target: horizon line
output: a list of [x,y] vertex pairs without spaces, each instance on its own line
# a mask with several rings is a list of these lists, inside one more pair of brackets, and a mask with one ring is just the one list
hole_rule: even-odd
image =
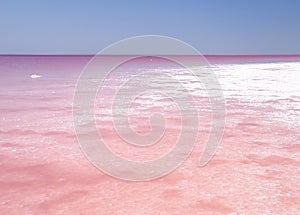
[[[255,57],[264,57],[272,56],[277,57],[275,56],[281,57],[279,56],[294,57],[292,56],[296,57],[299,56],[300,58],[300,53],[298,54],[204,54],[201,56],[220,57],[232,57],[236,56]],[[84,56],[88,57],[97,56],[97,54],[0,54],[0,56],[22,56],[27,57],[25,56],[32,57],[36,56],[45,57],[52,57],[50,56],[57,57],[80,57],[84,57]],[[132,54],[128,55],[124,55],[120,54],[121,55],[98,55],[101,56],[149,56],[147,55],[136,55]],[[177,55],[180,56],[196,56],[194,55]],[[156,55],[159,56],[169,56],[165,54],[161,55]],[[157,56],[155,55],[148,55],[151,56]],[[172,54],[168,55],[171,56],[172,56]]]

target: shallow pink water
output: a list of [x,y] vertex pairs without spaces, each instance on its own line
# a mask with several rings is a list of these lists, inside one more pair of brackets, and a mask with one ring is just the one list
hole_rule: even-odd
[[[212,66],[223,88],[226,101],[226,126],[222,143],[213,159],[203,168],[198,167],[198,162],[209,131],[209,109],[207,101],[200,92],[199,108],[201,131],[195,149],[186,161],[173,172],[166,176],[150,182],[126,182],[106,175],[94,167],[83,154],[77,141],[73,125],[72,110],[73,95],[77,79],[82,69],[91,57],[24,57],[0,56],[0,70],[2,77],[0,81],[1,114],[0,121],[0,214],[7,214],[300,214],[300,136],[299,130],[300,120],[300,57],[292,57],[285,59],[248,58],[243,60],[256,61],[246,63],[239,58],[225,59],[218,59]],[[98,112],[98,128],[105,131],[103,136],[108,139],[109,147],[119,155],[139,160],[153,159],[169,150],[178,132],[177,120],[172,121],[172,116],[176,116],[178,110],[171,105],[167,99],[146,95],[140,97],[133,106],[130,119],[137,132],[142,132],[148,129],[148,125],[141,116],[142,111],[161,110],[162,106],[166,107],[168,119],[174,125],[166,135],[163,144],[146,149],[133,151],[131,147],[122,144],[114,133],[110,121]],[[40,78],[30,78],[31,74],[40,74]],[[185,77],[188,84],[190,77]]]

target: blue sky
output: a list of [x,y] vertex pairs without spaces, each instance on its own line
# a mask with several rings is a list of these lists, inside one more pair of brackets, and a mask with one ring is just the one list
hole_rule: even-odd
[[177,38],[190,44],[205,54],[300,54],[300,1],[294,0],[189,0],[175,1],[153,0],[149,1],[137,0],[118,1],[74,0],[1,0],[0,5],[0,54],[94,54],[110,44],[126,37],[149,34],[165,35]]

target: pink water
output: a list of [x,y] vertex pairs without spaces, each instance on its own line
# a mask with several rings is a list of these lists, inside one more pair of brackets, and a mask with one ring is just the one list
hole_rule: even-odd
[[[0,107],[1,112],[0,121],[0,214],[300,214],[300,208],[300,66],[300,56],[285,56],[267,57],[260,56],[208,57],[212,62],[212,69],[216,74],[223,89],[226,102],[226,126],[222,143],[213,159],[204,167],[199,167],[198,162],[209,131],[209,108],[204,96],[199,105],[201,123],[201,130],[195,149],[186,161],[173,172],[166,176],[150,182],[126,182],[106,175],[93,166],[84,155],[77,141],[73,124],[72,111],[73,95],[76,83],[81,71],[90,58],[89,56],[34,56],[30,57],[20,56],[0,56],[0,96],[1,100]],[[179,128],[175,122],[169,134],[165,137],[165,146],[134,151],[126,145],[121,143],[113,132],[111,124],[103,116],[99,115],[97,126],[105,132],[103,136],[111,141],[110,148],[121,156],[134,158],[138,160],[153,159],[162,154],[166,153],[178,133]],[[170,105],[166,99],[146,95],[138,99],[131,112],[130,119],[137,132],[141,132],[149,127],[141,117],[141,107],[155,108],[160,111],[163,105],[176,118],[177,109]],[[41,78],[31,78],[31,74],[39,74]],[[190,90],[200,90],[193,87],[192,81]],[[189,77],[185,77],[185,81],[189,84]]]

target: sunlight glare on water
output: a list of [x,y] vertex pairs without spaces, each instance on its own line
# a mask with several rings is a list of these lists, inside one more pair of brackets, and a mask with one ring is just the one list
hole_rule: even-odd
[[[200,130],[197,145],[187,160],[173,172],[162,178],[148,182],[133,183],[119,180],[106,175],[94,167],[86,158],[80,148],[75,135],[72,118],[72,109],[73,95],[77,78],[90,57],[8,57],[0,56],[0,70],[3,77],[0,81],[1,114],[0,119],[0,190],[1,214],[42,214],[46,213],[111,214],[153,214],[177,214],[299,214],[300,196],[300,132],[300,60],[268,62],[212,62],[212,68],[217,76],[222,87],[226,102],[226,127],[222,142],[214,158],[203,168],[198,167],[198,162],[210,128],[210,104],[203,89],[196,84],[191,76],[182,71],[177,78],[183,81],[192,95],[198,99]],[[97,127],[104,132],[104,138],[108,138],[109,146],[115,153],[135,159],[152,159],[167,152],[178,135],[180,124],[179,110],[172,100],[161,94],[144,93],[138,96],[132,105],[128,116],[134,130],[141,133],[149,129],[148,117],[153,111],[164,112],[169,130],[166,134],[163,142],[152,147],[135,150],[120,141],[113,132],[111,121],[111,112],[106,97],[100,97],[96,99],[95,111]],[[104,91],[108,99],[122,80],[119,75]],[[38,74],[42,78],[28,78],[33,74]],[[160,80],[152,84],[159,88]],[[170,68],[170,72],[179,68]]]

